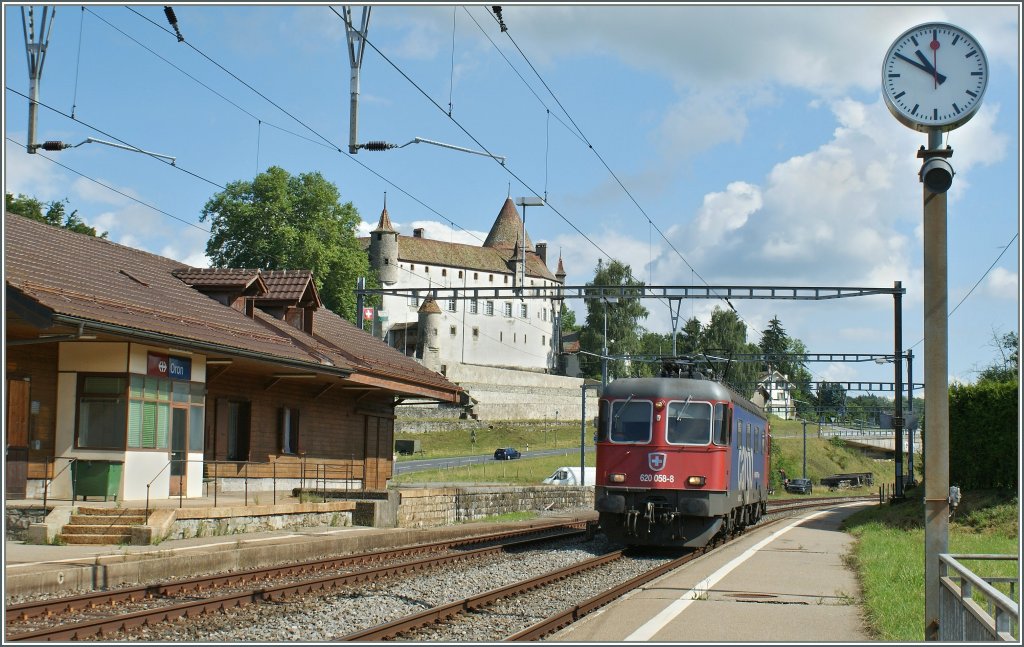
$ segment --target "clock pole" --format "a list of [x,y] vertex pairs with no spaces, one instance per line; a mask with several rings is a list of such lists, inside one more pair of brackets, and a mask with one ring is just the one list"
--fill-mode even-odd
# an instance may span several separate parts
[[939,554],[948,553],[949,482],[948,360],[947,221],[947,201],[944,178],[938,185],[928,183],[927,170],[936,167],[936,160],[943,162],[948,170],[948,183],[952,181],[952,169],[945,160],[952,154],[951,149],[940,150],[943,132],[936,129],[928,132],[928,150],[918,152],[925,159],[920,173],[923,186],[924,341],[926,426],[924,430],[925,498],[925,641],[939,640],[938,632],[941,607],[940,589]]

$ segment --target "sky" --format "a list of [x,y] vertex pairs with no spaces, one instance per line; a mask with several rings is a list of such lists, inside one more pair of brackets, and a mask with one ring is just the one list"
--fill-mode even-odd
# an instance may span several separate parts
[[[903,32],[923,22],[951,22],[975,36],[987,55],[991,77],[979,112],[963,126],[943,135],[956,173],[948,197],[949,380],[972,383],[980,370],[1000,359],[994,339],[1020,329],[1020,3],[868,5],[680,4],[504,5],[502,30],[490,5],[372,5],[360,74],[357,142],[386,141],[397,148],[349,154],[351,70],[342,5],[173,5],[181,42],[160,5],[59,5],[51,21],[40,86],[37,143],[56,139],[73,147],[27,155],[28,73],[21,5],[4,3],[4,191],[48,201],[66,199],[80,217],[116,242],[205,268],[209,222],[199,221],[204,204],[231,182],[250,179],[274,164],[294,175],[319,171],[360,212],[363,236],[375,225],[384,205],[400,234],[422,227],[429,238],[480,245],[507,197],[542,196],[548,204],[526,208],[526,226],[533,242],[547,242],[552,270],[560,254],[571,286],[592,280],[599,259],[621,261],[650,286],[892,287],[903,284],[903,347],[914,353],[914,382],[924,382],[923,212],[918,153],[928,137],[897,122],[881,99],[881,64],[888,47]],[[817,301],[732,299],[755,344],[773,316],[812,353],[894,353],[894,297],[885,295]],[[824,362],[807,365],[816,381],[893,381],[891,364]],[[721,299],[687,299],[680,304],[680,324],[693,316],[706,323]],[[669,303],[646,299],[648,330],[671,332]],[[586,317],[583,301],[569,301],[580,322]],[[34,5],[38,33],[43,6]],[[357,25],[365,9],[351,7]]]

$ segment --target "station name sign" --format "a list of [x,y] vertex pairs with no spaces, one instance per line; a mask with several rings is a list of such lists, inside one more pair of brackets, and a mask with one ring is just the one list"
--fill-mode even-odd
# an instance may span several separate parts
[[191,359],[166,355],[158,353],[148,352],[147,375],[152,376],[180,380],[190,380],[191,376]]

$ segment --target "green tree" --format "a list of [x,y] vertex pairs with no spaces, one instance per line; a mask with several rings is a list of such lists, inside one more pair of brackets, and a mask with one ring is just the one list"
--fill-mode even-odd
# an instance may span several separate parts
[[[88,226],[78,215],[78,211],[74,210],[71,214],[66,214],[66,205],[70,203],[67,198],[44,203],[36,198],[20,194],[16,197],[9,193],[5,193],[5,206],[6,210],[50,225],[67,229],[74,232],[93,236],[97,236],[95,228]],[[98,237],[107,238],[109,232],[104,232]]]
[[718,366],[715,372],[719,379],[731,385],[743,394],[749,397],[753,395],[758,372],[758,364],[750,362],[733,362],[732,355],[739,353],[759,353],[759,348],[755,345],[747,342],[747,326],[732,309],[726,310],[716,306],[713,311],[710,322],[703,328],[701,336],[701,351],[710,356],[727,360],[726,364]]
[[827,416],[832,415],[842,418],[846,415],[846,392],[840,384],[827,382],[822,381],[817,391],[817,405],[819,414]]
[[325,306],[350,321],[357,321],[355,288],[358,277],[367,277],[367,287],[375,287],[367,255],[355,237],[360,218],[352,202],[341,204],[339,190],[318,172],[305,173],[293,176],[280,167],[273,166],[250,181],[241,180],[229,184],[225,190],[214,195],[204,206],[200,221],[210,220],[211,234],[205,250],[215,266],[263,269],[310,269]]
[[[587,313],[586,322],[580,333],[581,348],[599,357],[590,357],[581,367],[587,376],[597,378],[601,377],[601,365],[600,356],[604,347],[605,319],[607,315],[607,346],[609,355],[634,355],[639,353],[642,328],[638,321],[647,317],[649,313],[638,298],[620,297],[613,304],[597,298],[586,299]],[[633,278],[630,266],[614,260],[606,266],[599,258],[593,281],[587,283],[588,286],[610,286],[643,287],[643,283]],[[608,360],[608,377],[626,375],[625,364],[622,360]]]
[[562,335],[570,334],[578,331],[580,328],[576,321],[576,312],[570,308],[562,300],[560,311],[560,325]]
[[1012,331],[1001,336],[993,333],[992,345],[999,355],[999,359],[995,361],[980,372],[978,382],[991,381],[1002,382],[1019,381],[1019,339],[1016,332]]

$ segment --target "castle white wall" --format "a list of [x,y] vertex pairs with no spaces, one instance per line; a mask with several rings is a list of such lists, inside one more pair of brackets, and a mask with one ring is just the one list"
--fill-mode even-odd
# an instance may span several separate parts
[[[550,299],[509,299],[481,296],[476,303],[476,314],[468,300],[438,300],[442,312],[438,333],[440,364],[444,367],[460,364],[473,364],[543,372],[555,368],[555,324],[556,302]],[[514,286],[511,273],[499,273],[445,266],[427,266],[402,261],[399,265],[398,280],[392,287],[427,289],[433,287],[490,288],[505,288]],[[386,295],[381,310],[387,320],[382,328],[385,335],[398,324],[415,324],[418,320],[418,309],[422,302],[399,296]],[[527,287],[550,287],[553,293],[559,283],[535,277],[527,277]],[[399,342],[398,348],[412,355],[416,348],[402,348]],[[393,346],[400,334],[388,340]],[[521,316],[523,304],[526,308],[526,317]],[[489,315],[488,301],[492,309]]]

